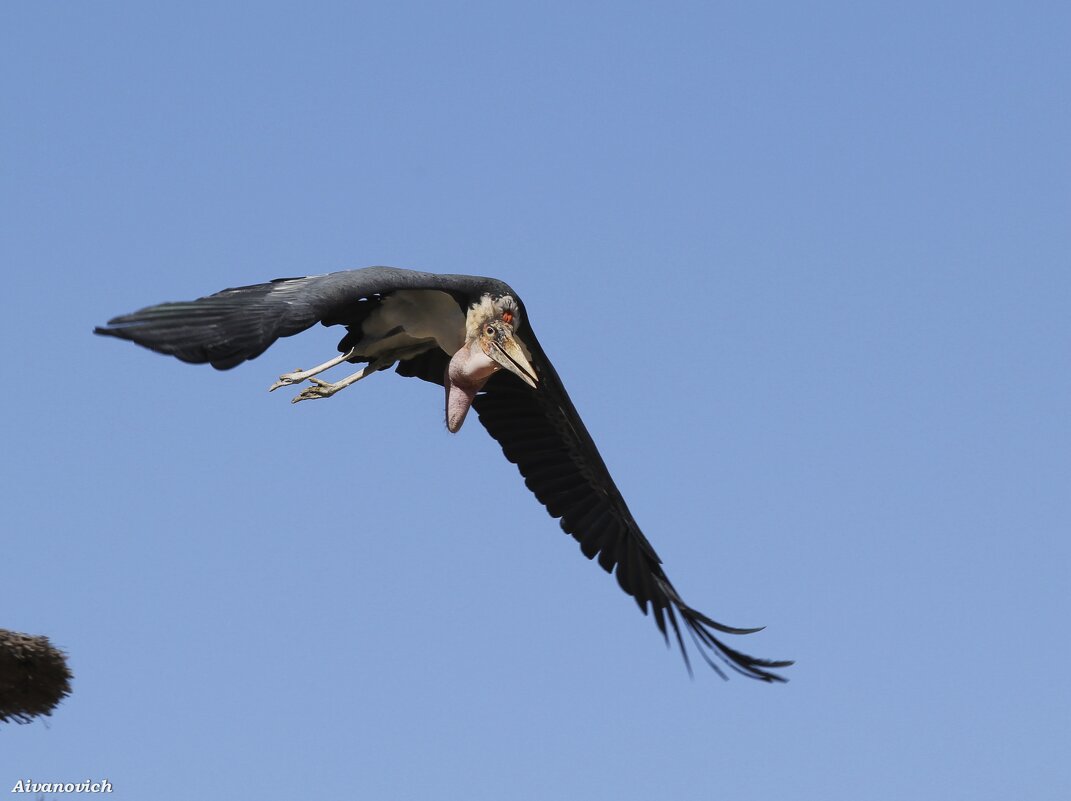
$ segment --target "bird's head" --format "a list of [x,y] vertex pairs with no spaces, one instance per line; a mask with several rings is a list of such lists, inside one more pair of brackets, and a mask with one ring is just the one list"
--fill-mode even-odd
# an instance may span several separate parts
[[484,354],[499,366],[513,373],[533,388],[537,387],[537,379],[535,371],[525,350],[515,332],[516,313],[508,309],[495,316],[486,318],[479,324],[476,341]]
[[515,332],[520,322],[520,311],[517,302],[510,296],[495,298],[485,295],[471,306],[466,317],[466,335],[464,343],[451,359],[446,373],[447,407],[447,426],[451,432],[456,432],[461,426],[474,397],[492,375],[502,369],[508,370],[533,388],[537,387],[538,379],[527,350]]

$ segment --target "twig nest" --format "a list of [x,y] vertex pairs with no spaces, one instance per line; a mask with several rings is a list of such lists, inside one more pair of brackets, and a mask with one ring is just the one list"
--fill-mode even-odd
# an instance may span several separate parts
[[0,722],[13,721],[24,724],[37,716],[49,716],[61,700],[70,694],[72,673],[68,667],[65,654],[53,646],[47,637],[29,635],[0,629]]

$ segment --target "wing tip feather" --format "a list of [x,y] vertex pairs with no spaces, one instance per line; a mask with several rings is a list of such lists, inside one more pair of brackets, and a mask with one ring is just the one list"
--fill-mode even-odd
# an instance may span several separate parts
[[[754,657],[732,648],[715,636],[714,632],[742,635],[759,632],[765,627],[747,628],[730,627],[717,622],[687,605],[667,580],[658,582],[669,603],[669,616],[676,629],[676,618],[674,612],[679,613],[700,656],[722,679],[728,679],[727,673],[711,657],[716,656],[733,671],[750,678],[770,683],[787,683],[788,679],[772,671],[791,667],[795,660],[777,660]],[[688,672],[692,675],[691,665],[682,640],[678,633],[678,640]]]

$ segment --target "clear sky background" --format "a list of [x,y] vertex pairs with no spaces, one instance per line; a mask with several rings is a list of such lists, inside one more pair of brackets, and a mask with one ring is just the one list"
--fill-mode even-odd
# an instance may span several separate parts
[[[304,3],[25,3],[0,8],[3,427],[0,627],[47,635],[70,653],[75,692],[46,723],[0,727],[0,793],[19,780],[110,779],[117,799],[533,799],[1052,799],[1071,798],[1071,692],[1068,687],[1071,550],[1071,112],[1071,14],[1064,3]],[[440,388],[385,373],[328,401],[290,405],[291,391],[265,392],[279,374],[330,357],[339,334],[318,327],[225,374],[90,334],[111,316],[236,285],[375,264],[498,276],[514,286],[630,506],[687,601],[726,623],[769,627],[733,643],[752,654],[799,660],[782,687],[686,669],[632,602],[546,515],[474,417],[456,437],[445,432]]]

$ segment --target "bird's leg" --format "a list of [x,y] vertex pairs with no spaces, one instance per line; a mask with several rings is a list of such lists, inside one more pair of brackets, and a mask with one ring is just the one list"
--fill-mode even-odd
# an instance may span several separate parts
[[269,388],[269,392],[284,386],[299,383],[343,362],[355,355],[355,349],[350,349],[349,351],[309,370],[298,370],[283,375]]
[[333,383],[326,382],[316,378],[310,378],[312,385],[306,388],[297,396],[292,399],[292,403],[310,399],[326,398],[368,376],[375,372],[390,366],[394,362],[390,360],[378,359],[369,363],[362,369],[353,374]]

